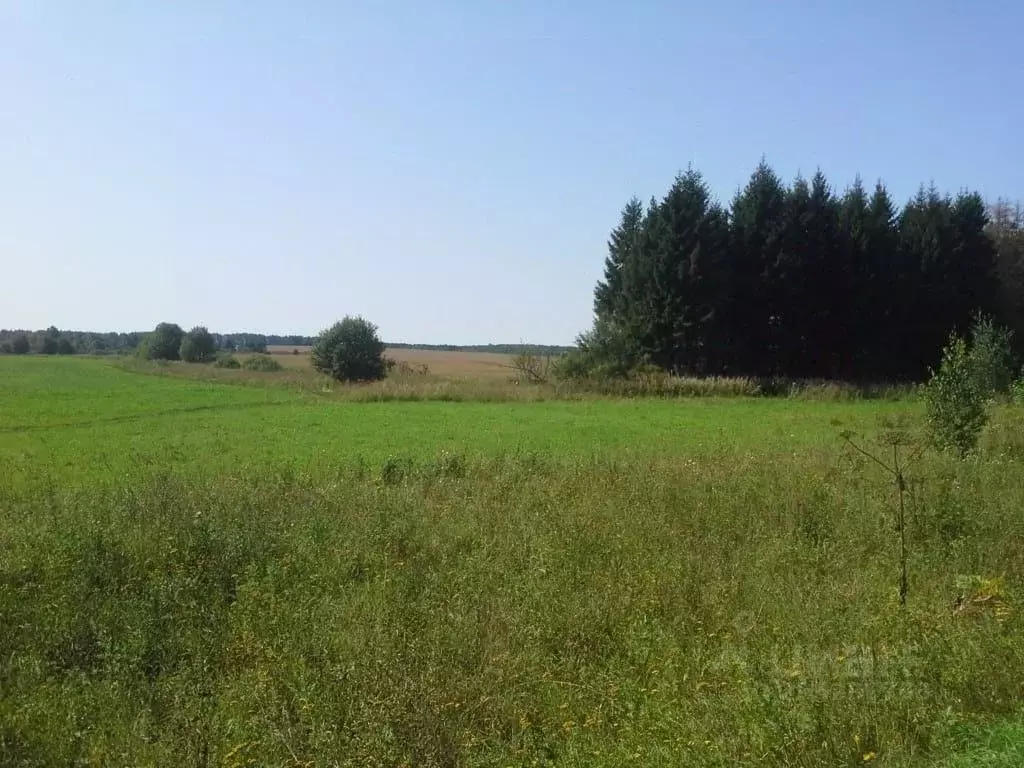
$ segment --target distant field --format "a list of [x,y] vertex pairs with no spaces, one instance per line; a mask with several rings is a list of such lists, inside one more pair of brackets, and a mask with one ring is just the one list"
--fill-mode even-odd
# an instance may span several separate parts
[[[513,374],[509,366],[511,355],[482,352],[443,351],[400,348],[388,348],[386,352],[388,357],[415,367],[426,366],[431,374],[442,376],[491,379],[498,378],[507,378]],[[303,367],[309,365],[309,347],[270,346],[267,351],[289,367]],[[299,354],[293,354],[297,350]]]
[[274,345],[270,345],[266,348],[268,353],[274,355],[282,355],[286,354],[290,355],[296,352],[303,355],[308,354],[312,347],[306,346]]
[[120,367],[110,360],[0,356],[0,765],[364,766],[673,765],[750,768],[885,765],[903,768],[1020,766],[1024,697],[1024,412],[1000,407],[980,457],[963,463],[929,452],[913,468],[908,506],[909,600],[899,608],[893,485],[871,462],[844,452],[838,431],[853,428],[869,450],[884,420],[918,429],[922,407],[913,401],[810,402],[783,398],[591,399],[536,402],[351,402],[317,390],[297,370],[216,382],[185,366]]

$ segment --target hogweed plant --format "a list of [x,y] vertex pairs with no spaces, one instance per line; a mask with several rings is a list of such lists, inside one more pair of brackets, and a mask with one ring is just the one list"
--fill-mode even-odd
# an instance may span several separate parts
[[906,533],[906,501],[911,488],[907,471],[923,452],[926,443],[918,441],[901,423],[886,423],[877,440],[881,450],[876,454],[856,441],[857,434],[848,429],[839,434],[850,450],[862,456],[882,469],[892,480],[895,487],[895,518],[899,547],[899,586],[898,590],[900,606],[905,608],[909,587],[907,538]]

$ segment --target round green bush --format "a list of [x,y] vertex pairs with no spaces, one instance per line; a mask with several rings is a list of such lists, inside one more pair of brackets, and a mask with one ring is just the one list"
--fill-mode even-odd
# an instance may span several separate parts
[[175,323],[159,323],[146,339],[144,346],[140,348],[143,352],[144,356],[151,360],[180,360],[179,352],[184,336],[184,331]]
[[182,361],[193,363],[205,363],[213,360],[216,353],[215,343],[213,337],[205,327],[196,326],[183,337],[179,350],[179,356]]
[[320,333],[311,351],[312,363],[315,369],[339,381],[373,381],[385,378],[387,371],[387,361],[384,356],[385,346],[378,336],[377,326],[361,317],[346,316],[343,320]]

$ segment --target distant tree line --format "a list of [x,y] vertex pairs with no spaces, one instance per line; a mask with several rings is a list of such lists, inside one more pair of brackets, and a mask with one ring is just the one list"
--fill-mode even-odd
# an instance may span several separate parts
[[105,354],[114,353],[120,350],[135,349],[145,333],[100,333],[60,330],[52,326],[44,330],[0,330],[0,354],[27,354],[31,353],[51,355],[90,354]]
[[[154,332],[103,333],[59,330],[52,327],[40,331],[0,330],[0,354],[85,354],[94,355],[117,354],[135,354],[148,335]],[[269,347],[312,347],[317,341],[317,336],[234,333],[209,333],[215,349],[233,352],[266,352]],[[512,344],[466,345],[440,345],[396,343],[386,345],[393,348],[442,351],[485,352],[510,355],[519,354],[527,351],[537,355],[558,356],[574,348],[569,346]]]
[[[52,327],[44,330],[0,330],[0,354],[86,354],[90,355],[123,354],[134,354],[150,332],[106,333],[62,330]],[[265,352],[270,345],[311,346],[316,338],[312,336],[291,335],[287,336],[244,333],[210,333],[216,349],[244,352]]]
[[315,343],[317,336],[292,335],[268,335],[264,337],[266,346],[290,346],[294,347],[311,346]]
[[727,208],[714,200],[699,171],[691,169],[677,176],[666,195],[645,205],[635,198],[629,201],[610,237],[603,276],[594,292],[595,323],[563,367],[568,374],[620,373],[644,364],[682,374],[825,378],[853,380],[922,379],[934,364],[952,331],[965,332],[978,312],[994,316],[1024,340],[1024,214],[1001,200],[989,209],[978,193],[963,191],[952,197],[924,187],[899,210],[881,181],[869,190],[858,180],[838,194],[822,173],[787,184],[763,161]]

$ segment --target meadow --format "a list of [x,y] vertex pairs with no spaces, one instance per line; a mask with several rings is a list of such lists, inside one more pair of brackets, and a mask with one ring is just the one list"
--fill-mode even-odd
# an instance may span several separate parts
[[[0,453],[9,487],[38,481],[86,484],[164,464],[183,474],[274,471],[286,466],[322,474],[360,463],[376,467],[386,460],[429,461],[444,453],[483,458],[526,456],[553,462],[598,459],[621,461],[739,454],[756,446],[783,450],[824,445],[834,448],[839,430],[872,428],[880,418],[914,410],[911,406],[883,401],[819,403],[809,408],[795,408],[784,399],[691,399],[682,408],[677,400],[589,399],[493,403],[428,401],[351,403],[344,399],[272,386],[274,374],[254,377],[261,386],[232,386],[180,376],[127,373],[102,360],[10,358],[3,361],[7,374],[0,382]],[[166,368],[205,372],[209,367],[180,365]]]
[[852,429],[863,447],[882,454],[876,436],[896,427],[913,437],[920,432],[921,407],[913,401],[762,398],[507,397],[504,401],[374,400],[323,388],[291,373],[222,380],[183,366],[131,368],[103,360],[0,357],[0,765],[377,765],[1014,766],[1024,764],[1024,638],[1017,600],[1024,578],[1024,412],[1001,405],[977,457],[960,462],[926,449],[911,467],[907,497],[908,600],[900,607],[894,483],[873,462],[845,446],[839,432]]

